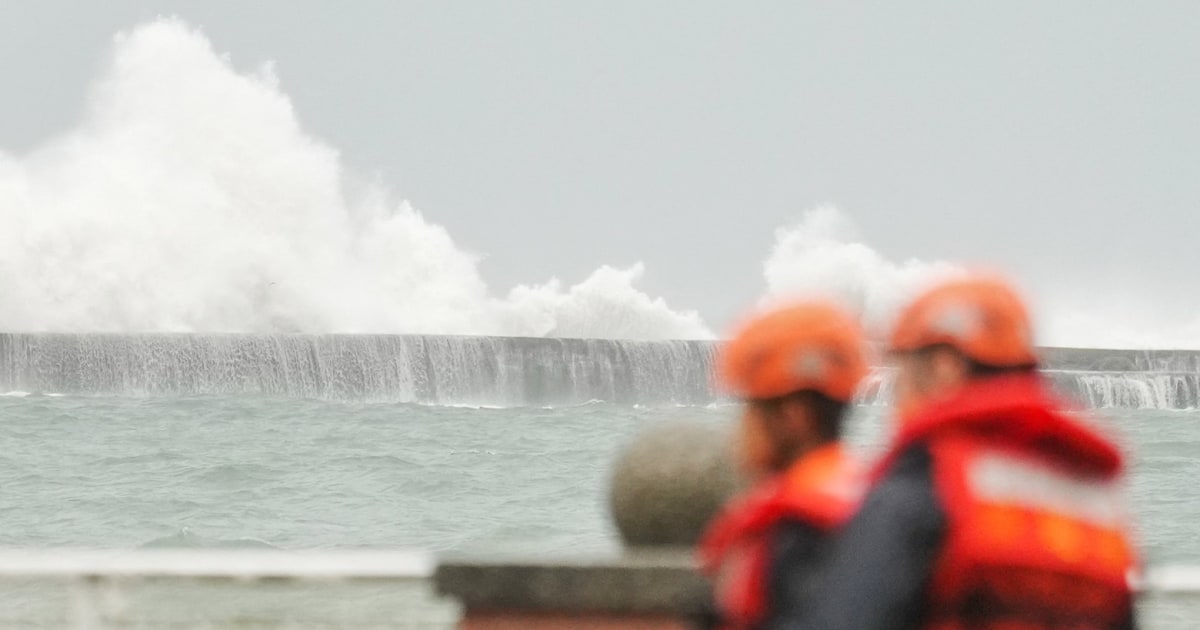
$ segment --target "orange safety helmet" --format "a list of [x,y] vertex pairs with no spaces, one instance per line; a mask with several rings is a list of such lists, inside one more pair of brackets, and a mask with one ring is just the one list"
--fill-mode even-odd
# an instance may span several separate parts
[[972,275],[943,283],[922,294],[903,311],[897,321],[890,340],[890,351],[899,353],[914,351],[940,344],[951,346],[972,360],[995,367],[1013,367],[1037,364],[1038,360],[1032,338],[1032,328],[1027,309],[1015,290],[1005,281],[994,276]]
[[834,400],[849,401],[868,370],[865,341],[858,323],[841,309],[823,302],[806,302],[770,311],[751,320],[724,347],[719,358],[720,377],[726,388],[740,397],[751,399],[770,399],[805,390],[816,391]]

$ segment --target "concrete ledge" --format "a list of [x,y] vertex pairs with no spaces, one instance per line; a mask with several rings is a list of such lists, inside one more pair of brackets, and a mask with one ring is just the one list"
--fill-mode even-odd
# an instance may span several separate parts
[[[551,619],[558,614],[570,613],[575,619],[591,616],[600,624],[594,627],[610,627],[605,620],[613,617],[648,628],[677,627],[663,624],[671,620],[696,616],[706,610],[709,597],[706,580],[698,574],[690,551],[656,551],[632,551],[612,558],[515,561],[491,559],[477,560],[463,559],[442,561],[435,574],[435,585],[438,593],[458,599],[464,609],[464,627],[505,628],[505,620],[530,624],[543,616],[549,627],[561,627]],[[488,626],[475,626],[489,619]]]
[[626,616],[611,614],[532,614],[524,615],[516,614],[499,613],[470,615],[459,625],[459,630],[694,630],[695,624],[681,618],[665,615],[642,615]]

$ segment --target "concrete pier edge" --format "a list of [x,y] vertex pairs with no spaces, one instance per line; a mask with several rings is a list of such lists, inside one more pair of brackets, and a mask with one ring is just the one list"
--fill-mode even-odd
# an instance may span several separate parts
[[661,616],[677,617],[699,616],[707,609],[708,591],[707,581],[697,572],[691,549],[631,550],[613,557],[544,559],[449,558],[440,563],[434,578],[435,588],[440,595],[452,597],[460,602],[468,616],[518,611],[525,614],[568,613],[576,615]]

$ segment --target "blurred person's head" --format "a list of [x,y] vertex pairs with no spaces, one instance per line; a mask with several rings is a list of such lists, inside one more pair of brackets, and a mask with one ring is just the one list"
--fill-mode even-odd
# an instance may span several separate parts
[[720,359],[720,377],[725,388],[743,401],[737,455],[743,470],[754,477],[782,472],[809,451],[840,439],[845,412],[868,369],[864,337],[856,321],[840,309],[824,302],[806,302],[775,309],[751,318],[723,348]]
[[921,294],[901,312],[890,337],[889,355],[896,372],[893,392],[895,405],[901,418],[931,402],[952,395],[965,384],[975,380],[1013,373],[1027,373],[1036,370],[1038,362],[1029,314],[1023,301],[1007,282],[994,276],[973,275],[941,283]]

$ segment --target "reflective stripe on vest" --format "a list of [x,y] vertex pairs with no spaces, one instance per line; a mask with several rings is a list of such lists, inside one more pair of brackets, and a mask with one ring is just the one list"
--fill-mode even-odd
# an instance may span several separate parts
[[1072,476],[1043,463],[1026,458],[1020,458],[998,451],[980,453],[969,463],[968,480],[975,496],[990,503],[1019,505],[1026,508],[1065,515],[1101,526],[1112,527],[1121,525],[1124,520],[1123,499],[1115,484],[1092,477]]

